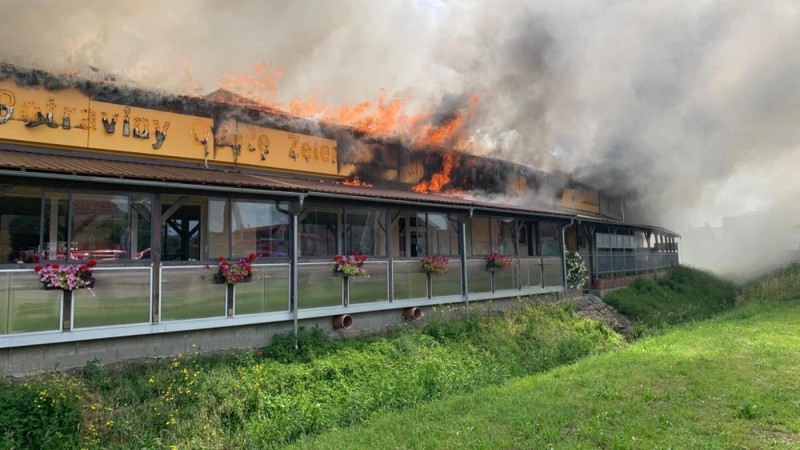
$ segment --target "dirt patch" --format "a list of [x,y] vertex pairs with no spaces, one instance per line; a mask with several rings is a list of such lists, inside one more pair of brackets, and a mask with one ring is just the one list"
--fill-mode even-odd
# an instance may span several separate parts
[[633,340],[633,322],[628,318],[620,313],[613,307],[605,303],[598,297],[594,295],[588,294],[575,299],[576,305],[575,316],[588,318],[600,321],[613,329],[627,340]]

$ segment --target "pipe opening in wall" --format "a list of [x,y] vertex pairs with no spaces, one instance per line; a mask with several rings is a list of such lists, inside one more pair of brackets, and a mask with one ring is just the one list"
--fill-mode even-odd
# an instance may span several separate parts
[[422,318],[423,314],[422,310],[418,307],[409,307],[404,310],[403,314],[405,319],[410,321],[414,321],[418,320]]
[[337,329],[348,329],[352,327],[353,321],[352,316],[348,315],[333,316],[333,327]]

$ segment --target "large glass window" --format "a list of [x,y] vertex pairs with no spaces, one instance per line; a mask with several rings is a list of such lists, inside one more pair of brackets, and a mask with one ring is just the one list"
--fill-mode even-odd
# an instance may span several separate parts
[[228,206],[229,204],[226,199],[208,199],[208,220],[207,233],[209,252],[209,258],[217,258],[219,257],[230,258],[230,218]]
[[514,244],[515,240],[514,228],[515,224],[512,219],[505,219],[477,216],[472,218],[468,225],[468,254],[475,256],[481,256],[496,252],[505,255],[516,255]]
[[39,248],[41,224],[41,206],[42,194],[39,188],[21,188],[17,187],[4,191],[0,188],[0,263],[37,263],[40,259]]
[[540,225],[540,233],[541,255],[544,256],[556,256],[561,254],[560,235],[559,226],[557,223],[549,222],[542,222]]
[[458,219],[456,215],[451,215],[439,213],[428,213],[428,227],[432,254],[455,255],[459,255]]
[[486,255],[491,253],[491,242],[490,219],[487,217],[473,217],[469,223],[469,232],[471,239],[471,255],[476,256]]
[[503,219],[492,219],[492,250],[503,255],[515,255],[514,242],[513,220]]
[[381,209],[357,208],[347,208],[345,214],[345,247],[344,251],[349,254],[357,251],[362,254],[381,256],[386,256],[386,239],[385,212]]
[[208,199],[203,197],[182,197],[169,195],[162,198],[162,214],[171,209],[175,204],[179,205],[172,215],[166,219],[162,232],[163,241],[162,256],[163,261],[190,261],[203,259],[205,254],[200,237],[205,234],[203,228],[206,224],[201,218],[206,216],[205,212],[208,206]]
[[47,192],[43,195],[40,246],[42,259],[57,260],[87,260],[148,259],[151,239],[151,197],[145,195],[99,194],[79,192]]
[[236,200],[231,200],[232,242],[232,258],[238,258],[254,253],[259,257],[284,257],[289,255],[289,216],[278,210],[274,202],[263,202]]
[[43,230],[41,255],[43,260],[66,260],[68,251],[76,249],[76,245],[73,242],[68,245],[67,238],[68,230],[67,223],[68,217],[69,195],[65,192],[49,192],[44,195],[43,219],[44,223]]
[[104,195],[75,193],[72,197],[71,232],[71,258],[86,260],[129,259],[130,241],[133,233],[130,227],[130,205],[128,196],[120,195]]
[[337,208],[329,208],[314,206],[310,206],[300,214],[298,235],[300,256],[313,257],[332,256],[338,254],[339,223],[341,214],[341,209]]
[[400,257],[416,257],[428,255],[427,228],[427,213],[407,210],[406,210],[404,211],[394,211],[392,214],[393,219],[392,232],[392,237],[393,255]]
[[518,243],[520,256],[533,256],[538,254],[538,246],[537,244],[538,226],[535,222],[522,222],[519,228]]

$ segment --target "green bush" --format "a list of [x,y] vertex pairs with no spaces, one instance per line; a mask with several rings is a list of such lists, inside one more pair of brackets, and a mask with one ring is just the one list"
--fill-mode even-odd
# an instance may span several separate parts
[[604,298],[605,302],[617,308],[619,312],[637,321],[637,333],[640,334],[689,321],[705,319],[734,306],[736,301],[736,286],[731,282],[720,278],[708,272],[684,266],[676,266],[669,269],[664,277],[654,281],[639,279],[627,287],[610,293]]

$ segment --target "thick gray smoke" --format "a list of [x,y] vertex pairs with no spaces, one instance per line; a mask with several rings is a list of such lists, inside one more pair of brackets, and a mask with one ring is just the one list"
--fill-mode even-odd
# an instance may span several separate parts
[[[715,266],[706,253],[689,250],[707,245],[708,237],[691,242],[693,225],[719,226],[723,217],[768,210],[763,220],[789,230],[800,222],[795,199],[800,190],[800,128],[797,123],[800,114],[800,5],[793,0],[756,2],[750,0],[536,1],[527,0],[475,1],[408,0],[301,2],[242,0],[222,1],[58,2],[7,0],[0,4],[3,32],[0,61],[54,70],[82,70],[91,65],[151,88],[200,93],[214,90],[220,77],[250,72],[253,64],[266,63],[283,70],[275,96],[283,103],[297,96],[337,105],[372,100],[380,94],[407,100],[410,108],[440,109],[477,93],[481,102],[468,127],[472,152],[490,155],[542,169],[568,171],[612,193],[630,197],[630,210],[639,221],[660,224],[688,234],[683,247],[700,264]],[[790,235],[779,240],[796,249],[798,237]],[[761,234],[756,226],[751,242],[767,239]]]

